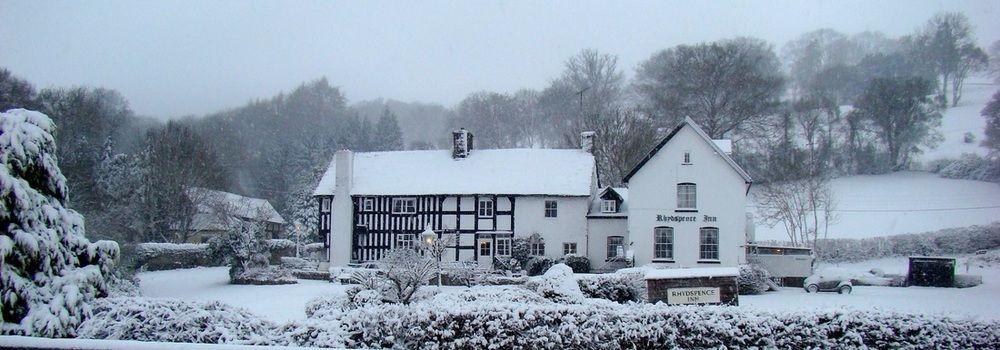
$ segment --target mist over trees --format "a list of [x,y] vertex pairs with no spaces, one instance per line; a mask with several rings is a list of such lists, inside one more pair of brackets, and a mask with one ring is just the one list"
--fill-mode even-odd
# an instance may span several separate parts
[[[0,69],[0,111],[16,108],[36,109],[51,117],[56,126],[57,155],[70,189],[66,203],[86,217],[90,236],[128,242],[184,240],[169,229],[183,219],[170,216],[192,207],[181,190],[192,185],[266,199],[298,230],[315,233],[317,207],[310,195],[336,150],[379,151],[450,148],[450,130],[464,127],[476,134],[476,148],[542,147],[547,148],[578,148],[582,131],[597,131],[594,148],[602,185],[620,185],[622,177],[663,137],[656,130],[668,130],[686,116],[695,119],[711,137],[732,139],[734,158],[761,184],[800,184],[821,196],[827,179],[839,175],[880,173],[914,167],[913,156],[935,145],[941,109],[960,104],[962,87],[968,77],[985,71],[1000,79],[1000,44],[994,43],[988,52],[976,46],[975,31],[963,14],[941,13],[909,35],[893,38],[877,32],[841,33],[828,28],[808,32],[780,46],[754,38],[740,37],[661,48],[633,69],[624,69],[615,54],[587,49],[566,58],[562,70],[541,87],[501,91],[473,91],[454,106],[381,99],[348,103],[343,91],[324,78],[304,83],[288,92],[201,117],[189,116],[163,122],[135,115],[124,96],[111,89],[84,86],[38,89],[6,69]],[[988,107],[983,113],[995,130],[996,108]],[[789,187],[774,187],[775,198],[787,199]],[[822,202],[809,199],[797,208],[818,208]],[[815,241],[817,225],[800,227]],[[996,145],[996,130],[987,132],[987,144]],[[774,215],[799,218],[801,210]]]

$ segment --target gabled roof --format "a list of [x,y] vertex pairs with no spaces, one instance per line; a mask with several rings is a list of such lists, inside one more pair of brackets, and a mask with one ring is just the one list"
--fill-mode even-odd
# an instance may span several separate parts
[[218,216],[220,211],[226,211],[226,214],[245,219],[255,220],[262,219],[273,223],[282,224],[287,223],[267,200],[263,199],[247,197],[232,193],[196,187],[189,187],[186,191],[187,197],[195,203],[197,211],[193,226],[206,226],[201,228],[197,227],[193,229],[204,229],[220,227],[225,227]]
[[[573,196],[589,196],[595,171],[595,160],[592,154],[579,149],[479,149],[471,151],[467,158],[453,159],[451,150],[433,150],[354,153],[351,195],[455,195],[488,194]],[[336,187],[336,159],[333,159],[314,192],[314,195],[334,195]]]
[[[590,218],[624,218],[628,216],[628,210],[629,206],[628,201],[628,189],[623,187],[607,187],[592,199],[588,216]],[[621,201],[617,208],[619,212],[611,213],[605,213],[601,211],[601,203],[606,194],[611,194],[619,197]]]
[[748,173],[743,169],[713,140],[689,117],[685,117],[685,119],[680,123],[657,145],[623,178],[623,182],[627,183],[632,176],[636,173],[663,147],[685,126],[689,126],[714,150],[716,154],[723,158],[731,167],[740,176],[744,179],[747,184],[752,183],[752,179]]

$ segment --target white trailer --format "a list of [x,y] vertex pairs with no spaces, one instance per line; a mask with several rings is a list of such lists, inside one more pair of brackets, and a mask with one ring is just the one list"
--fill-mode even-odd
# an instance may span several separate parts
[[769,272],[776,283],[785,286],[796,286],[801,287],[804,279],[812,274],[815,261],[815,256],[811,248],[799,247],[793,247],[770,245],[747,244],[747,262],[760,266]]

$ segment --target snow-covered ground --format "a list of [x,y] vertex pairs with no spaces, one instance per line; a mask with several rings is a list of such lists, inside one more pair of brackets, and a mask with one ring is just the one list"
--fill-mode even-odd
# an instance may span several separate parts
[[[984,285],[966,289],[911,287],[906,288],[857,286],[851,295],[841,295],[834,293],[809,294],[800,288],[788,288],[755,296],[741,296],[741,307],[760,310],[795,311],[830,308],[876,309],[925,314],[943,314],[953,317],[1000,320],[1000,304],[996,303],[996,297],[1000,295],[1000,265],[983,269],[972,267],[968,273],[983,275]],[[304,310],[307,302],[314,297],[331,293],[342,293],[346,286],[319,281],[301,281],[296,285],[266,286],[239,286],[227,284],[227,273],[225,268],[200,268],[140,273],[142,293],[150,297],[169,297],[196,301],[217,300],[228,304],[245,308],[268,319],[279,322],[305,318]],[[857,263],[836,265],[849,270],[866,271],[878,267],[887,273],[905,273],[907,266],[907,258],[890,258]],[[464,287],[445,287],[445,292],[457,292]],[[964,258],[960,258],[960,273],[965,273]]]
[[[898,172],[884,175],[861,175],[838,178],[831,181],[831,186],[837,205],[838,221],[830,225],[829,238],[861,238],[931,231],[946,228],[987,224],[1000,219],[1000,185],[986,182],[940,178],[936,174],[921,172]],[[773,227],[764,226],[758,219],[755,236],[759,240],[788,240],[785,230],[780,223]],[[753,211],[752,190],[749,210]]]
[[[924,163],[943,158],[955,158],[964,153],[974,153],[982,155],[987,154],[987,149],[979,145],[984,138],[985,119],[980,115],[981,111],[990,100],[992,96],[1000,87],[988,79],[980,77],[971,77],[966,83],[963,89],[963,95],[958,106],[949,108],[942,113],[942,124],[939,130],[944,139],[935,149],[927,150],[916,159]],[[966,132],[974,134],[974,141],[970,143],[963,142]]]
[[228,267],[212,267],[148,272],[139,273],[140,287],[144,297],[166,297],[194,301],[202,301],[217,300],[230,305],[244,308],[275,322],[280,322],[305,318],[305,304],[310,300],[319,296],[343,292],[347,286],[322,281],[304,280],[300,279],[298,284],[269,286],[243,285],[233,285],[228,282]]
[[[956,272],[962,274],[983,275],[983,284],[972,288],[892,287],[856,286],[851,294],[847,295],[828,293],[808,294],[802,288],[784,288],[777,292],[769,292],[762,295],[740,297],[741,306],[763,310],[774,310],[791,311],[827,308],[842,309],[849,308],[865,310],[875,309],[949,316],[953,318],[966,318],[1000,320],[1000,304],[996,301],[1000,293],[1000,266],[992,266],[984,268],[972,267],[966,272],[965,257],[959,257]],[[908,267],[908,259],[904,256],[853,263],[821,265],[817,268],[832,267],[843,268],[850,271],[865,272],[877,267],[888,274],[906,274]]]

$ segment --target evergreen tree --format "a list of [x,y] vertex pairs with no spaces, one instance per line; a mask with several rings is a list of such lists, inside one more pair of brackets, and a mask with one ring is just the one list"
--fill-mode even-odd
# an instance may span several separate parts
[[981,112],[982,116],[986,118],[985,139],[982,144],[989,148],[994,155],[1000,155],[1000,91],[997,91],[993,96],[990,102],[985,106]]
[[378,151],[394,151],[403,150],[403,134],[398,122],[397,116],[386,107],[375,125],[373,133],[373,150]]
[[857,118],[876,131],[886,149],[892,170],[901,170],[908,167],[911,155],[920,152],[919,146],[933,146],[941,139],[936,129],[940,126],[941,116],[927,96],[933,91],[931,82],[921,78],[880,78],[874,80],[854,105],[853,118]]
[[56,126],[46,115],[33,111],[15,109],[0,114],[0,236],[0,312],[3,318],[2,333],[55,337],[73,336],[77,327],[89,313],[88,303],[107,293],[104,276],[110,274],[113,262],[118,254],[118,244],[108,241],[89,242],[85,236],[83,216],[65,206],[68,190],[66,180],[59,168],[55,156],[56,144],[52,134]]

